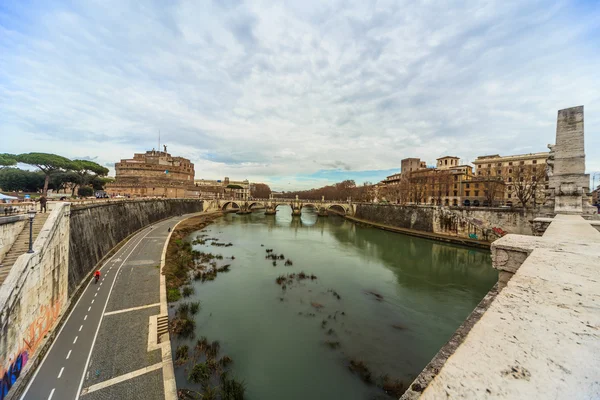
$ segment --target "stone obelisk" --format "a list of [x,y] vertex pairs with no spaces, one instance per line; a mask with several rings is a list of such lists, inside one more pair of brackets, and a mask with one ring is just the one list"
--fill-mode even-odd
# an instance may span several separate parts
[[595,213],[595,208],[591,206],[590,198],[589,175],[585,173],[584,124],[584,106],[578,106],[558,111],[556,135],[556,144],[548,146],[551,150],[547,164],[549,178],[546,203],[544,208],[546,213],[550,215],[565,214],[591,215]]

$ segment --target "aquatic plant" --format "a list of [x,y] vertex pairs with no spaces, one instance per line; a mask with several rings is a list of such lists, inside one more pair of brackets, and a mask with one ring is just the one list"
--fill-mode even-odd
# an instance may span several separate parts
[[201,362],[194,365],[188,376],[188,381],[198,384],[206,382],[210,379],[210,372],[206,364]]
[[181,345],[177,347],[176,352],[176,362],[182,363],[183,362],[187,361],[189,352],[189,347],[186,345]]
[[203,384],[203,387],[202,400],[217,400],[219,391],[218,388],[210,386],[207,382],[206,384]]
[[190,312],[192,315],[196,315],[200,309],[200,302],[194,302],[190,304]]
[[406,390],[404,383],[397,379],[393,380],[388,377],[390,376],[385,375],[382,380],[384,382],[380,386],[387,394],[395,398],[399,398],[403,395]]
[[289,259],[287,259],[284,265],[287,266],[292,266],[293,264],[293,262]]
[[365,293],[369,294],[375,297],[376,300],[381,302],[384,298],[382,295],[376,292],[372,291],[365,291]]
[[229,356],[225,355],[219,359],[219,365],[220,363],[221,367],[226,368],[231,364],[233,363],[233,361]]
[[170,326],[173,333],[180,336],[185,338],[189,338],[193,337],[195,328],[195,320],[184,317],[177,317],[172,320]]
[[277,266],[277,262],[275,261],[273,261],[272,264],[273,266]]
[[209,344],[207,337],[203,336],[201,338],[197,340],[196,344],[195,349],[194,349],[197,355],[204,353]]
[[336,297],[339,301],[341,298],[341,297],[336,291],[332,289],[328,289],[328,292],[332,293],[334,297]]
[[181,298],[181,294],[178,288],[171,288],[173,289],[168,289],[167,294],[167,301],[169,302],[173,302],[177,301]]
[[229,272],[230,270],[230,264],[226,264],[215,270],[218,272]]
[[326,332],[328,336],[329,335],[334,335],[335,333],[336,332],[332,329],[330,329]]
[[190,308],[190,304],[186,302],[182,302],[184,303],[179,304],[176,314],[180,316],[186,316]]
[[205,351],[207,358],[212,359],[216,359],[220,350],[220,344],[218,340],[215,340],[207,347]]
[[223,258],[224,257],[220,254],[216,256],[217,261],[218,260],[222,260]]
[[362,380],[366,383],[371,384],[372,382],[372,373],[363,361],[359,360],[352,359],[349,363],[349,368],[352,373],[357,373]]
[[406,329],[403,325],[397,324],[392,324],[391,327],[398,330],[402,330]]
[[286,278],[287,279],[285,275],[280,275],[280,276],[275,279],[277,280],[275,280],[278,285],[280,285],[286,282]]
[[223,400],[243,400],[245,391],[245,382],[239,382],[234,379],[230,379],[227,374],[221,374],[221,392]]
[[336,349],[340,347],[341,345],[339,341],[325,341],[325,343],[328,347],[332,349]]
[[193,287],[189,286],[185,286],[184,288],[183,286],[182,293],[183,297],[187,297],[191,296],[194,292],[194,291]]

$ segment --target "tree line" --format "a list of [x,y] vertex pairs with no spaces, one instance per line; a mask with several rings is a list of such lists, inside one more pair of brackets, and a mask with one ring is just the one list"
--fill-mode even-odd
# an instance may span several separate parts
[[[7,191],[41,192],[43,196],[47,196],[48,188],[56,191],[65,190],[69,185],[71,189],[71,195],[75,194],[76,188],[80,196],[88,196],[93,195],[94,190],[101,190],[110,179],[106,177],[110,170],[92,161],[76,159],[72,160],[59,155],[47,153],[37,153],[11,154],[5,153],[0,155],[0,189]],[[23,170],[15,167],[19,163],[37,167],[36,171]]]
[[297,195],[299,199],[314,200],[319,200],[323,197],[327,200],[334,200],[345,201],[350,197],[352,201],[363,202],[371,202],[375,197],[374,185],[370,182],[366,182],[362,185],[357,185],[354,180],[344,180],[344,181],[330,185],[325,186],[318,188],[300,191],[292,191],[284,192],[278,197],[285,198],[293,198]]

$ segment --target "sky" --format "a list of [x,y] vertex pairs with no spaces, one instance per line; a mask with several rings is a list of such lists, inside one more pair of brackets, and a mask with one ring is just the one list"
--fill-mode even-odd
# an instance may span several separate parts
[[504,155],[546,151],[548,142],[554,144],[557,110],[584,104],[587,165],[588,172],[600,171],[600,5],[598,1],[483,0],[465,1],[361,1],[343,0],[237,1],[89,0],[63,1],[0,0],[0,153],[51,152],[74,158],[91,159],[112,169],[118,160],[158,147],[158,133],[170,153],[193,160],[197,179],[244,179],[268,183],[275,190],[307,189],[347,179],[376,182],[399,170],[401,158],[418,157],[433,165],[437,157],[454,154],[465,164],[486,153]]

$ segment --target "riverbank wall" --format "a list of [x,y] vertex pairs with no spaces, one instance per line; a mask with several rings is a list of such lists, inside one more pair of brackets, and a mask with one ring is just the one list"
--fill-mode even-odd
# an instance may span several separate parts
[[49,334],[54,328],[61,314],[68,304],[68,276],[69,226],[70,204],[61,202],[50,214],[32,246],[33,252],[22,254],[15,262],[0,289],[0,399],[5,400],[12,394],[14,386],[19,383],[18,379],[34,368]]
[[388,228],[397,228],[398,232],[420,236],[421,233],[426,233],[425,237],[469,245],[479,242],[489,248],[489,243],[508,233],[533,235],[531,222],[534,218],[535,211],[531,210],[478,207],[449,207],[410,205],[398,205],[367,203],[355,204],[355,211],[354,216],[348,218],[358,222],[371,223],[375,226],[383,229]]
[[70,249],[69,256],[69,292],[72,293],[82,280],[107,253],[121,241],[138,230],[150,224],[169,217],[202,211],[202,201],[187,199],[152,199],[146,200],[89,204],[74,206],[71,211]]
[[148,225],[173,216],[202,211],[203,205],[202,200],[182,199],[136,200],[94,202],[87,204],[54,203],[50,214],[33,245],[34,253],[20,255],[0,289],[0,400],[16,399],[24,389],[27,381],[49,348],[55,336],[97,264],[108,257],[112,250],[131,235]]

